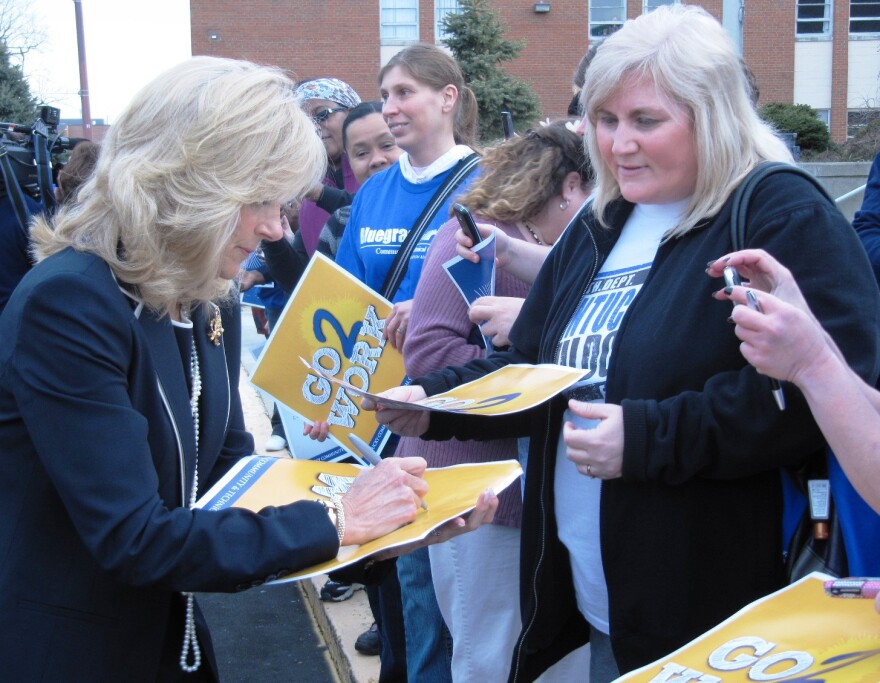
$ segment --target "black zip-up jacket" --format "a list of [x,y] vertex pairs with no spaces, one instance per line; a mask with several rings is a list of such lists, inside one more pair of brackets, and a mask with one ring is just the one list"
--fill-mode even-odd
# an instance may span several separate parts
[[[624,424],[623,477],[603,482],[599,524],[603,564],[608,590],[612,646],[621,674],[670,653],[757,598],[783,586],[780,467],[793,466],[823,448],[823,439],[800,392],[792,385],[784,385],[788,407],[783,413],[775,406],[768,381],[745,362],[728,318],[731,307],[710,297],[724,284],[705,275],[706,263],[730,251],[729,204],[688,234],[661,245],[643,288],[630,307],[616,335],[606,382],[607,402],[622,405]],[[767,177],[756,190],[748,216],[746,246],[765,249],[791,269],[813,311],[858,373],[872,384],[879,370],[880,295],[863,249],[847,220],[806,181],[789,173]],[[553,488],[555,454],[566,401],[558,397],[526,413],[491,418],[433,412],[426,439],[492,439],[514,435],[531,437],[522,527],[521,588],[523,630],[514,652],[510,681],[529,681],[588,639],[588,628],[576,605],[567,551],[557,537]],[[548,257],[511,332],[512,349],[415,380],[432,396],[511,363],[556,362],[559,337],[618,237],[633,207],[622,199],[608,207],[609,230],[599,227],[587,208],[569,228]]]

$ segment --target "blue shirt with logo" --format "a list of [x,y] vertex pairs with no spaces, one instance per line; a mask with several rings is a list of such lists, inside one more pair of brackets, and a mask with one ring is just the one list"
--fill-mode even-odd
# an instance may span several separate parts
[[[336,263],[379,293],[398,251],[423,210],[452,170],[446,171],[423,183],[415,184],[405,179],[397,163],[368,179],[355,196],[350,217],[336,257]],[[405,301],[413,298],[428,248],[439,229],[450,217],[450,205],[474,176],[473,171],[438,211],[424,232],[412,254],[407,272],[393,298],[393,302]]]

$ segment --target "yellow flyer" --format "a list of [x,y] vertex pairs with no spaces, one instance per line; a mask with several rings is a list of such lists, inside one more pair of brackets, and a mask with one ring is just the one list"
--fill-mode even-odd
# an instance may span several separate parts
[[662,683],[753,683],[757,681],[772,681],[782,683],[877,683],[880,679],[880,615],[875,612],[873,600],[830,597],[824,591],[823,582],[831,577],[814,572],[794,584],[749,605],[715,628],[667,657],[620,678],[617,682]]
[[[250,456],[241,460],[197,502],[195,507],[210,510],[238,507],[258,511],[268,506],[278,506],[301,500],[330,499],[333,494],[343,495],[363,468],[357,465],[264,456]],[[400,546],[424,538],[435,528],[473,509],[479,495],[489,487],[498,493],[519,478],[522,472],[519,462],[510,460],[487,463],[466,464],[425,470],[424,478],[430,488],[424,499],[428,510],[420,510],[413,523],[364,545],[342,547],[335,559],[278,579],[282,582],[302,579],[336,570],[365,558],[379,551]]]
[[399,401],[372,393],[355,386],[346,385],[344,381],[326,375],[327,379],[346,388],[350,394],[369,398],[387,407],[411,410],[465,413],[479,415],[503,415],[526,410],[540,404],[566,389],[583,377],[585,370],[552,364],[512,364],[503,367],[476,380],[459,386],[449,391],[412,402]]
[[[393,305],[323,255],[315,253],[287,304],[258,361],[251,378],[252,383],[310,423],[324,421],[329,423],[331,435],[349,451],[353,451],[347,435],[352,432],[379,452],[390,433],[375,420],[375,413],[361,410],[352,393],[345,386],[333,384],[323,373],[361,390],[380,392],[403,383],[406,379],[403,356],[382,337],[385,321]],[[299,357],[307,359],[320,373],[304,366]]]

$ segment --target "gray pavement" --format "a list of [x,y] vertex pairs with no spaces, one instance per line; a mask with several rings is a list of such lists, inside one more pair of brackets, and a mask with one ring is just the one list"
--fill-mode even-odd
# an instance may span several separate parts
[[288,683],[302,681],[313,683],[339,683],[340,679],[323,638],[317,628],[309,607],[298,584],[281,584],[261,587],[234,594],[199,594],[198,601],[209,625],[217,658],[221,682],[226,683]]
[[[357,591],[351,599],[340,603],[323,603],[317,594],[327,577],[322,577],[294,583],[266,585],[237,594],[199,594],[198,600],[210,628],[222,683],[289,683],[303,681],[310,683],[374,683],[378,680],[379,658],[360,655],[353,647],[356,637],[370,626],[372,618],[364,591]],[[271,432],[270,420],[271,406],[249,382],[248,376],[256,363],[250,349],[262,341],[253,324],[250,309],[244,307],[242,316],[243,345],[240,389],[247,428],[254,434],[257,453],[264,453],[263,445]],[[277,455],[290,455],[285,451]]]

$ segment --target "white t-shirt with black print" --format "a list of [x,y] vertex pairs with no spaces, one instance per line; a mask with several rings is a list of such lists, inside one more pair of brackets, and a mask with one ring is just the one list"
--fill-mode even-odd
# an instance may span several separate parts
[[[677,224],[689,200],[661,205],[636,205],[613,249],[586,293],[558,344],[556,362],[562,365],[587,369],[586,376],[565,393],[568,398],[600,403],[605,401],[605,383],[616,334],[629,307],[636,297],[647,277],[663,235]],[[582,475],[568,458],[560,427],[555,474],[555,510],[559,538],[568,549],[579,609],[592,626],[603,633],[609,633],[608,599],[600,549],[599,520],[601,480]],[[564,419],[581,428],[594,428],[599,421],[583,419],[566,410]]]

